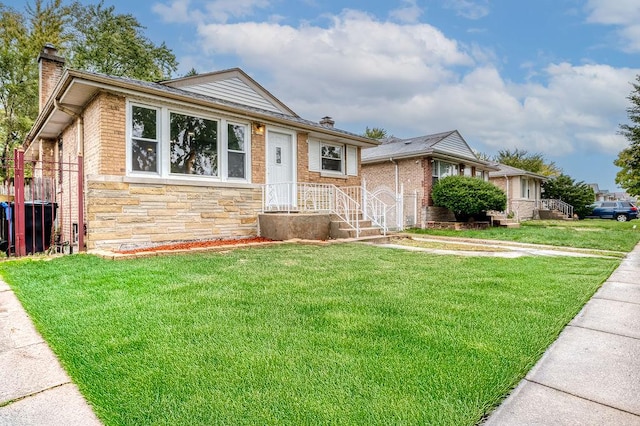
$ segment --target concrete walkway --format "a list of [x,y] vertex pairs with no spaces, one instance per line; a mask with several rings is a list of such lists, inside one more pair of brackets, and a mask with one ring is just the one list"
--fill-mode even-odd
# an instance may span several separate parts
[[89,426],[101,424],[68,376],[47,344],[38,333],[13,292],[6,283],[0,281],[0,425],[23,426],[45,425],[59,426]]
[[640,244],[638,244],[582,310],[570,323],[534,367],[505,401],[493,412],[484,426],[514,425],[640,425]]

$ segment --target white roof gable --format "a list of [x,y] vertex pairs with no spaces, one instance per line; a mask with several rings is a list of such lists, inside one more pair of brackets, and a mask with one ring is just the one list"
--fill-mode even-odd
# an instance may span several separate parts
[[455,156],[477,160],[477,157],[473,151],[459,133],[458,131],[453,131],[447,136],[433,145],[433,149],[435,150],[449,153]]
[[190,92],[223,100],[229,101],[264,110],[294,116],[298,116],[294,112],[251,78],[240,69],[236,68],[228,70],[192,76],[164,82],[162,84]]

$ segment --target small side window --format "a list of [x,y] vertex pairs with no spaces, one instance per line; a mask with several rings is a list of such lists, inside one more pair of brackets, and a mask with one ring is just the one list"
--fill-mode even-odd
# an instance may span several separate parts
[[157,159],[158,155],[158,113],[157,109],[138,106],[132,106],[131,135],[131,156],[132,162],[131,166],[133,171],[158,173],[158,163]]
[[323,171],[338,172],[343,173],[344,151],[344,147],[340,145],[334,145],[322,144],[321,147],[321,162]]

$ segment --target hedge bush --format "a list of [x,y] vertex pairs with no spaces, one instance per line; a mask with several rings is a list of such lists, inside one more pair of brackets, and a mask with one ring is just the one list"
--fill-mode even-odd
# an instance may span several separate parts
[[507,198],[503,191],[491,183],[475,178],[464,176],[449,176],[441,179],[433,186],[432,193],[432,198],[436,206],[444,207],[452,211],[456,216],[456,218],[462,218],[476,215],[489,210],[503,211],[506,207]]

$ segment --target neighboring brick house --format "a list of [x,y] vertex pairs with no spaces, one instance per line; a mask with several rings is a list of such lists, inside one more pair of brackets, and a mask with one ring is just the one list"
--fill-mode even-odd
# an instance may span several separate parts
[[[71,176],[61,187],[73,189],[60,192],[58,201],[72,204],[75,210],[83,206],[86,248],[116,250],[179,241],[252,237],[258,234],[258,215],[263,209],[263,184],[302,182],[352,186],[361,186],[360,149],[377,145],[375,141],[333,127],[333,121],[326,116],[320,123],[303,119],[238,68],[157,83],[67,69],[53,46],[46,46],[40,56],[40,112],[27,138],[25,156],[34,163],[72,161],[79,160],[84,170],[81,183]],[[78,187],[84,193],[79,198]],[[62,226],[71,226],[62,220]]]
[[539,209],[539,203],[541,199],[541,191],[542,185],[548,178],[545,176],[499,163],[492,163],[497,169],[489,173],[489,180],[495,185],[503,190],[507,196],[507,201],[506,214],[512,217],[518,221],[533,219],[536,215],[536,210]]
[[440,178],[451,175],[460,175],[476,177],[488,181],[489,173],[497,169],[488,162],[478,159],[469,146],[457,130],[405,139],[391,137],[383,140],[381,145],[363,150],[362,157],[362,173],[367,189],[375,194],[395,194],[396,199],[413,196],[417,200],[416,215],[406,205],[397,210],[404,216],[401,220],[403,225],[425,227],[428,221],[455,221],[453,213],[444,208],[434,207],[431,192],[434,183]]

